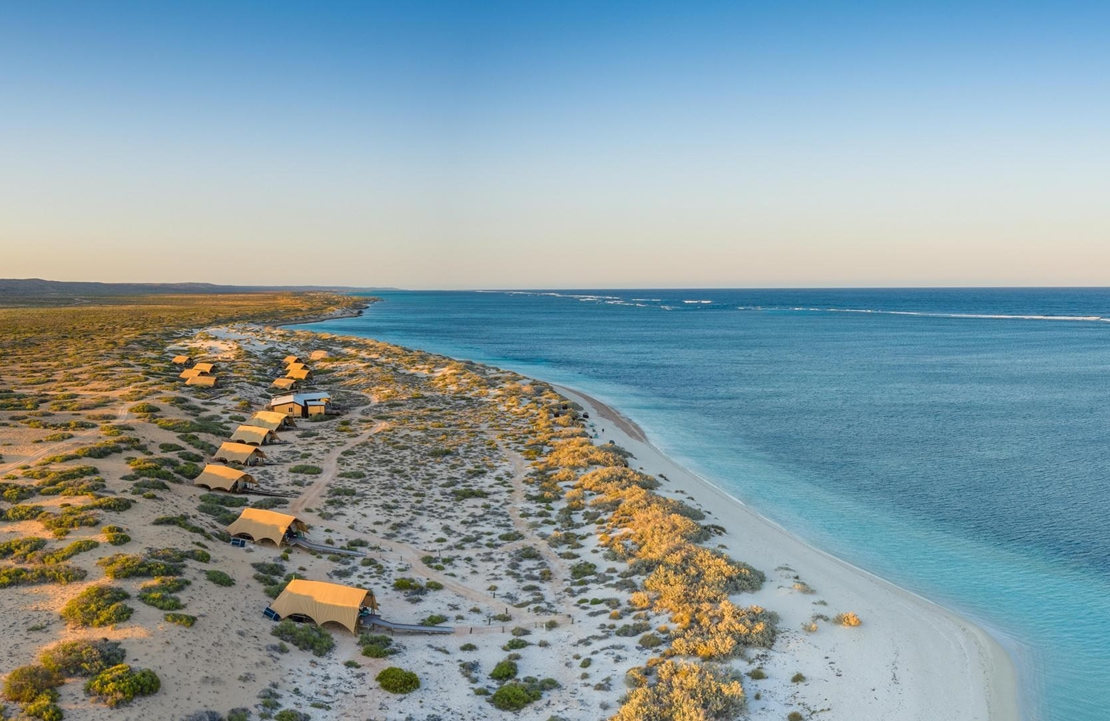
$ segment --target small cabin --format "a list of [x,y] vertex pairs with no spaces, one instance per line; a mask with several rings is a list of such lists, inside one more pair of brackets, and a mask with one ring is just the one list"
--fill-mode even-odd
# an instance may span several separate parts
[[269,410],[295,417],[307,417],[311,415],[318,415],[325,414],[331,401],[329,393],[295,393],[273,398],[269,405]]

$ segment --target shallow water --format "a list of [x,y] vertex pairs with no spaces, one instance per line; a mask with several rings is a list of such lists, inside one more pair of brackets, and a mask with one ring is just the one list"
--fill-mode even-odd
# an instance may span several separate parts
[[1105,522],[1110,505],[1110,320],[1110,291],[1098,289],[993,290],[717,291],[570,291],[558,293],[390,292],[358,318],[313,324],[307,329],[363,336],[508,368],[580,389],[614,405],[640,424],[661,449],[815,545],[969,616],[995,631],[1019,663],[1027,716],[1064,721],[1110,719],[1110,529]]

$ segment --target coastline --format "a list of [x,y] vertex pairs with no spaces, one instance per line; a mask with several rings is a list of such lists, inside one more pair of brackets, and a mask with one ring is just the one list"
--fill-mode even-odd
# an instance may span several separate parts
[[[633,453],[632,465],[664,481],[658,492],[695,501],[725,532],[717,539],[733,557],[753,564],[769,576],[761,591],[738,597],[737,602],[761,605],[781,615],[780,636],[763,664],[769,678],[758,685],[748,680],[750,718],[783,718],[787,708],[807,707],[829,719],[858,719],[862,718],[1013,721],[1021,718],[1016,667],[1010,655],[987,631],[943,607],[812,546],[761,515],[736,498],[665,456],[636,424],[605,403],[572,388],[551,384],[556,391],[583,406],[590,414],[596,440],[611,441]],[[854,610],[864,622],[852,630],[825,624],[812,634],[800,629],[815,613],[814,601],[819,598],[828,602],[827,614]],[[800,593],[787,581],[797,578],[814,589],[816,594]],[[787,681],[797,671],[808,679],[799,685]]]

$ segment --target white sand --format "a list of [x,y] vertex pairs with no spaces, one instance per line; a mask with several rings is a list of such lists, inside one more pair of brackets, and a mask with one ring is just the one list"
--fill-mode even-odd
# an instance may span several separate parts
[[[706,521],[723,526],[728,531],[717,539],[732,557],[749,563],[767,573],[767,582],[759,593],[739,595],[732,600],[743,605],[760,605],[781,615],[781,632],[772,650],[753,660],[767,672],[766,680],[745,679],[751,719],[783,719],[793,710],[807,717],[817,712],[823,721],[874,719],[999,721],[1019,718],[1016,670],[1002,646],[983,630],[950,611],[812,547],[705,480],[678,465],[652,445],[639,428],[611,408],[577,391],[556,386],[556,390],[582,405],[590,414],[594,431],[603,426],[605,436],[634,454],[633,467],[666,479],[658,492],[684,499],[712,513]],[[816,612],[832,617],[843,611],[855,611],[863,625],[850,629],[819,620],[815,633],[801,630]],[[809,594],[793,589],[797,577],[817,592]],[[806,677],[803,683],[790,682],[798,671]],[[748,665],[738,661],[739,670],[749,670]]]

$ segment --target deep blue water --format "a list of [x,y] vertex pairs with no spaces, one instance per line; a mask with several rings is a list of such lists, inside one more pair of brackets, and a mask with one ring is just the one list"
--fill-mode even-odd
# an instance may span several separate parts
[[358,318],[315,324],[310,329],[363,336],[500,366],[579,388],[627,412],[665,452],[816,545],[963,613],[993,630],[1019,662],[1027,716],[1064,721],[1110,719],[1110,452],[1110,289],[986,290],[753,290],[502,292],[390,292]]

